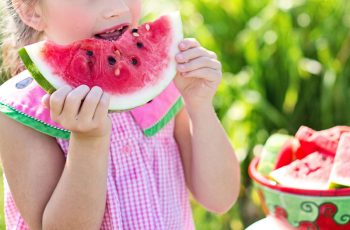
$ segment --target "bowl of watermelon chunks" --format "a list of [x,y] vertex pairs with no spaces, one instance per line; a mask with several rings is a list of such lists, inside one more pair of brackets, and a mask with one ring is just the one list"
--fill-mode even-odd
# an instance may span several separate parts
[[288,228],[293,229],[341,230],[350,229],[350,127],[344,126],[339,126],[320,131],[316,131],[303,125],[294,136],[290,136],[282,134],[274,134],[268,138],[259,157],[254,158],[250,164],[249,169],[249,174],[253,181],[263,210],[266,215],[272,216],[284,222]]

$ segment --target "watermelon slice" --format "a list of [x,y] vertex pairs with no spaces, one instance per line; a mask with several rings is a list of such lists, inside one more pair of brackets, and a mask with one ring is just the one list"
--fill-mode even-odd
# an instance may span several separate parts
[[318,151],[327,154],[331,156],[335,156],[338,144],[339,138],[339,134],[333,129],[320,131],[318,132],[312,129],[305,126],[301,126],[297,132],[295,136],[300,141],[301,149],[302,151],[298,152],[297,159],[302,159],[306,156],[313,152]]
[[346,187],[350,187],[350,133],[346,133],[341,136],[340,140],[334,161],[334,165],[333,166],[330,178],[330,188]]
[[300,150],[300,145],[299,141],[295,138],[291,138],[293,139],[288,140],[282,148],[279,153],[276,159],[275,166],[276,167],[273,169],[277,169],[289,164],[295,160],[296,160],[296,156]]
[[303,159],[295,161],[288,165],[273,171],[269,175],[270,178],[282,185],[287,187],[303,189],[327,190],[329,186],[329,178],[332,168],[334,157],[330,156],[330,155],[318,152],[313,152]]
[[293,141],[294,137],[277,133],[270,136],[266,142],[263,148],[257,170],[263,175],[266,176],[275,169],[277,164],[279,168],[280,167],[293,161],[293,151],[294,153]]
[[328,136],[333,139],[335,139],[339,141],[341,137],[344,133],[350,132],[350,127],[348,126],[336,126],[325,130],[319,131],[319,132]]
[[127,110],[144,104],[150,101],[164,90],[170,83],[176,74],[176,64],[174,56],[178,51],[178,44],[183,38],[181,16],[178,12],[163,16],[151,23],[146,23],[135,29],[128,29],[124,27],[119,33],[118,39],[114,41],[106,34],[97,38],[92,38],[80,41],[67,45],[59,45],[49,41],[44,41],[27,46],[20,50],[19,54],[25,65],[39,85],[50,94],[61,86],[68,85],[75,87],[84,84],[90,87],[98,86],[111,95],[109,110]]

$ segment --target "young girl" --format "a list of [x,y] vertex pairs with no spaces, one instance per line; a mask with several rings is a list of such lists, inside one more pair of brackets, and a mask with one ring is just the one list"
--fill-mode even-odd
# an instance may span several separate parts
[[[5,206],[7,229],[153,229],[194,229],[189,199],[189,193],[208,210],[220,214],[228,211],[237,198],[240,185],[238,161],[213,109],[212,100],[221,79],[221,65],[214,53],[205,49],[195,39],[185,39],[179,45],[179,52],[176,57],[178,73],[175,79],[176,92],[181,94],[184,105],[165,126],[150,138],[144,134],[136,112],[132,111],[108,114],[109,96],[98,87],[90,88],[84,85],[74,88],[64,87],[49,95],[42,95],[26,70],[3,84],[0,91],[0,150],[5,179]],[[43,39],[49,39],[61,44],[66,44],[93,36],[123,23],[133,24],[138,18],[140,7],[138,0],[5,0],[12,13],[12,18],[7,22],[8,32],[3,44],[4,66],[13,73],[22,70],[14,53],[22,46]],[[55,125],[47,125],[43,128],[43,124],[57,124],[57,131],[70,130],[69,140],[49,135],[46,131]],[[143,116],[152,116],[152,111],[146,107],[139,108]],[[14,81],[17,88],[13,91],[8,90]]]

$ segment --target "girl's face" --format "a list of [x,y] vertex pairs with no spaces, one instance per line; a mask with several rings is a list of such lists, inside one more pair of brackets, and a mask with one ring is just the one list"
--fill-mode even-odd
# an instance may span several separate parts
[[67,44],[78,40],[95,37],[114,40],[117,39],[121,32],[125,31],[126,27],[124,26],[136,26],[139,19],[140,18],[141,0],[42,0],[40,4],[41,10],[43,12],[42,19],[44,22],[44,31],[48,39],[60,44]]

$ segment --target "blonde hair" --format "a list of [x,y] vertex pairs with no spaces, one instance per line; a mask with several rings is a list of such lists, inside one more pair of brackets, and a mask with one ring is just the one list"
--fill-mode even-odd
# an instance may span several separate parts
[[[8,78],[15,75],[24,70],[24,67],[18,56],[18,49],[26,45],[39,41],[42,34],[41,32],[35,30],[24,23],[16,12],[12,2],[12,0],[4,0],[6,5],[1,7],[3,9],[0,13],[3,18],[1,28],[1,35],[3,40],[1,44],[1,48],[2,62],[1,69],[2,75],[4,75]],[[24,2],[21,4],[32,4],[39,0],[21,0]]]

